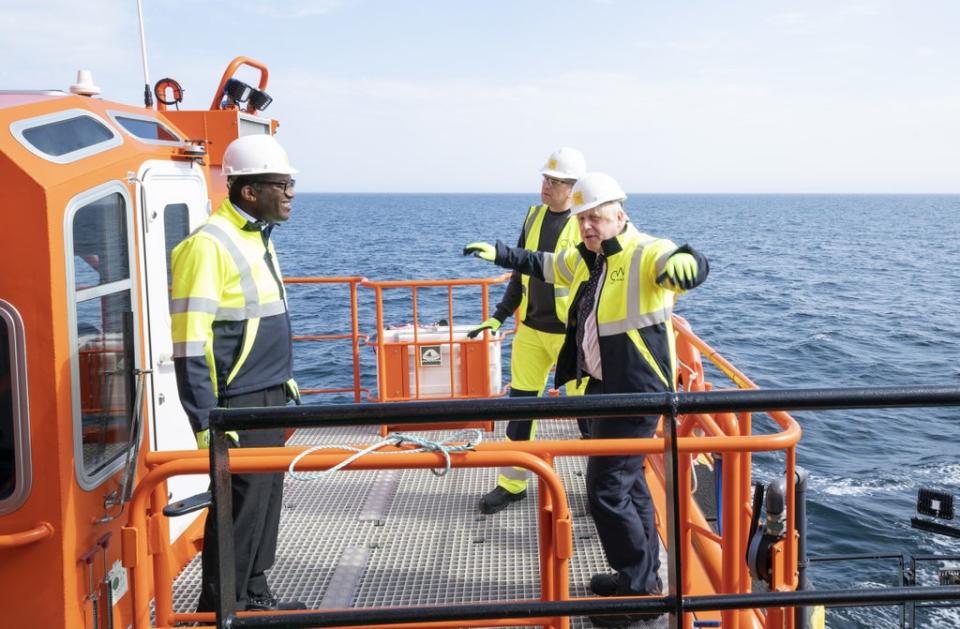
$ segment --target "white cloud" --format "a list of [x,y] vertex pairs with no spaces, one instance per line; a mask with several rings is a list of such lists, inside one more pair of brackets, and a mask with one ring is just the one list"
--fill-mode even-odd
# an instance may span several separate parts
[[868,96],[838,100],[826,93],[744,82],[703,81],[647,82],[630,75],[610,73],[573,73],[535,82],[331,80],[302,76],[277,83],[276,94],[297,94],[295,101],[279,99],[275,113],[283,123],[280,136],[297,164],[313,164],[299,175],[304,190],[349,191],[526,191],[536,184],[535,167],[556,147],[567,144],[584,150],[590,168],[608,171],[632,191],[914,191],[955,189],[949,164],[960,161],[960,150],[945,140],[960,133],[960,121],[942,126],[952,108],[960,109],[960,94],[941,100],[903,97],[874,101]]

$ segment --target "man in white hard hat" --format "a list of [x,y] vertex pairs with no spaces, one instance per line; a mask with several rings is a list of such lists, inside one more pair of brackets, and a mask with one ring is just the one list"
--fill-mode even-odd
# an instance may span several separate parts
[[[493,315],[467,335],[472,339],[485,330],[495,331],[517,310],[518,324],[512,345],[510,397],[535,397],[543,394],[549,374],[563,343],[568,291],[565,287],[547,284],[541,279],[521,274],[515,271]],[[554,253],[575,246],[580,240],[576,222],[570,219],[571,189],[586,170],[584,156],[576,149],[564,147],[551,154],[541,170],[541,205],[531,206],[527,211],[517,246],[528,250]],[[526,497],[528,472],[522,468],[506,467],[500,469],[497,486],[480,499],[479,508],[482,513],[493,514]],[[536,421],[509,421],[506,431],[507,439],[514,441],[529,440],[535,437]],[[574,387],[569,387],[568,394],[574,393]]]
[[[499,243],[470,243],[463,252],[570,289],[571,299],[568,312],[564,344],[557,361],[555,385],[589,377],[585,394],[658,392],[675,391],[676,359],[672,314],[675,296],[701,284],[710,270],[706,258],[691,247],[640,233],[629,221],[623,207],[626,196],[615,179],[603,173],[587,173],[572,188],[572,205],[583,243],[557,254],[531,252]],[[659,544],[652,503],[643,474],[644,455],[590,456],[587,468],[587,491],[591,512],[609,565],[616,571],[592,576],[590,588],[596,595],[660,595],[662,586],[657,575],[659,564]],[[657,416],[639,416],[590,420],[591,438],[649,438],[656,432]],[[622,627],[659,614],[619,614],[590,617],[595,626]]]
[[[174,357],[180,400],[190,420],[200,448],[209,448],[209,413],[215,407],[253,407],[282,406],[293,400],[299,403],[299,392],[292,376],[292,336],[281,272],[270,236],[275,226],[289,219],[295,184],[286,152],[271,135],[251,135],[234,140],[225,150],[222,169],[228,180],[229,196],[206,221],[173,250],[171,310]],[[274,564],[283,488],[283,474],[240,474],[232,476],[233,526],[232,536],[235,555],[237,610],[304,609],[302,602],[279,602],[270,589],[264,572]],[[215,519],[208,517],[205,530],[201,590],[197,611],[213,611],[218,596],[214,577],[217,569]],[[229,433],[238,447],[284,446],[283,428]]]

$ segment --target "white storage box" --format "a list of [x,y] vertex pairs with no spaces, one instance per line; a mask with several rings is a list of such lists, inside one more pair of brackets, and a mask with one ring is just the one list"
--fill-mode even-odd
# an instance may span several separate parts
[[[465,335],[476,326],[462,325],[453,328],[453,370],[451,371],[451,357],[450,328],[446,326],[428,326],[417,329],[416,345],[412,326],[384,331],[384,356],[378,356],[378,388],[381,400],[468,397],[493,397],[501,394],[501,336],[492,333],[487,348],[486,366],[481,362],[484,345],[482,334],[475,339],[467,339]],[[419,370],[419,396],[417,385],[417,370]],[[483,386],[484,371],[488,386]],[[381,381],[385,377],[386,387]]]

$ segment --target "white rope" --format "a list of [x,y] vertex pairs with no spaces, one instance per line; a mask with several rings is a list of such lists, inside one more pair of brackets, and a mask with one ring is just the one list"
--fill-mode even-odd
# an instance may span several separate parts
[[[405,443],[419,446],[414,449],[404,450],[398,454],[408,454],[431,451],[442,453],[446,464],[442,470],[430,469],[435,476],[444,476],[451,468],[450,452],[461,452],[474,449],[482,440],[482,432],[477,429],[468,429],[459,431],[440,441],[434,441],[413,435],[398,433],[393,433],[385,439],[362,449],[341,445],[317,445],[309,448],[297,456],[291,463],[288,470],[293,479],[300,481],[320,480],[328,475],[345,467],[367,454],[387,454],[376,450],[389,446],[402,447]],[[304,457],[323,449],[349,450],[355,453],[329,469],[317,472],[296,472],[295,467]]]

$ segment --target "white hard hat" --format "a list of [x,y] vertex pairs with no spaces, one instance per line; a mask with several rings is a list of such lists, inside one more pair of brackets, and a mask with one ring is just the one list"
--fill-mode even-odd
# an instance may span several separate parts
[[572,214],[577,214],[597,207],[609,202],[622,202],[626,200],[626,195],[618,183],[611,176],[601,172],[591,172],[582,176],[573,187],[571,192],[572,204]]
[[546,163],[541,170],[539,174],[558,179],[567,180],[578,180],[586,171],[586,165],[585,160],[582,154],[579,150],[567,147],[563,147],[551,154]]
[[226,149],[223,157],[222,168],[222,174],[229,177],[234,176],[264,174],[295,174],[299,172],[291,166],[286,152],[279,143],[272,135],[262,134],[254,134],[241,137],[231,142]]

